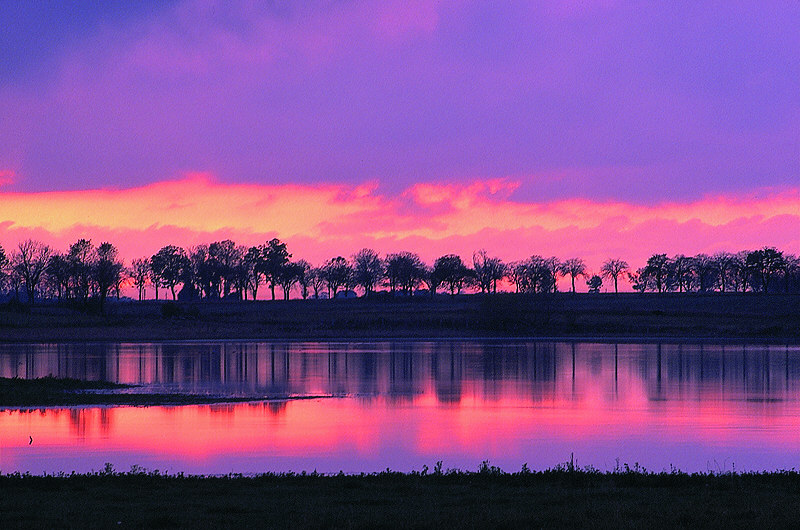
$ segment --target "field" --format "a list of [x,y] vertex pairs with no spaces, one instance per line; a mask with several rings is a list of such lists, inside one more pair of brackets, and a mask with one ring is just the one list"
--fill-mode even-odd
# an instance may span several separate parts
[[711,528],[794,527],[800,515],[800,474],[793,472],[754,474],[713,474],[649,473],[624,469],[609,473],[573,469],[569,464],[547,472],[504,473],[485,464],[479,472],[383,473],[363,476],[269,475],[254,477],[192,477],[166,476],[134,470],[121,474],[109,469],[95,474],[52,477],[9,475],[0,477],[0,523],[2,527],[85,528],[102,527],[193,528],[204,527],[359,528],[402,527],[407,528],[566,527],[621,528],[698,527]]
[[581,294],[559,293],[554,295],[521,295],[513,294],[391,298],[327,300],[180,302],[149,301],[110,304],[106,315],[76,308],[50,305],[0,309],[0,341],[135,341],[185,339],[315,339],[338,338],[505,337],[566,337],[603,339],[648,338],[705,338],[797,341],[800,325],[800,295],[762,295],[750,293],[670,294]]

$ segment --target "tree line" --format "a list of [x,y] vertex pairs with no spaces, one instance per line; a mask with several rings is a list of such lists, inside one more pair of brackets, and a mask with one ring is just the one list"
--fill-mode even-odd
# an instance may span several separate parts
[[467,289],[485,293],[496,293],[499,285],[510,285],[519,293],[556,293],[559,278],[569,278],[571,292],[576,292],[576,281],[585,279],[589,292],[599,292],[606,279],[618,293],[620,280],[627,281],[637,292],[800,292],[800,259],[771,247],[735,253],[699,254],[694,256],[653,254],[643,267],[633,270],[625,260],[613,258],[605,261],[596,275],[590,272],[582,258],[561,259],[536,255],[523,260],[507,263],[483,250],[475,251],[469,264],[456,254],[443,255],[428,266],[416,253],[407,251],[387,254],[383,258],[373,249],[363,248],[350,257],[336,256],[315,267],[303,259],[293,261],[285,242],[275,238],[261,245],[246,247],[227,240],[194,246],[188,249],[173,245],[164,246],[151,256],[134,259],[126,267],[113,243],[104,242],[96,246],[89,239],[79,239],[63,253],[35,240],[24,240],[8,255],[0,245],[0,291],[31,303],[40,298],[83,303],[96,298],[102,308],[110,294],[119,297],[123,286],[134,286],[141,301],[150,286],[158,299],[161,292],[173,299],[222,299],[255,300],[261,287],[269,288],[271,298],[288,299],[295,288],[302,298],[334,298],[343,294],[369,296],[382,288],[395,295],[411,295],[424,291],[431,295],[441,292],[457,294]]

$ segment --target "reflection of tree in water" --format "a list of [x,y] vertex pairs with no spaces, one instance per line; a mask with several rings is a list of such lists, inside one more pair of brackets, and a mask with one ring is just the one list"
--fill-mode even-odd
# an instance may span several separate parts
[[0,350],[0,376],[42,377],[51,374],[63,377],[153,385],[156,390],[252,396],[319,394],[381,396],[398,405],[430,392],[442,404],[462,403],[466,393],[487,400],[526,396],[534,402],[556,399],[578,400],[590,386],[598,384],[617,399],[641,386],[652,399],[799,399],[800,349],[784,346],[685,344],[608,344],[508,341],[436,341],[424,343],[398,341],[370,343],[294,343],[216,342],[141,344],[48,344],[1,345]]
[[435,344],[431,359],[431,370],[433,377],[436,396],[439,402],[445,404],[455,404],[460,403],[462,396],[463,362],[463,356],[460,351],[456,351],[456,345],[451,342]]
[[423,373],[417,373],[423,366],[419,354],[406,347],[397,347],[397,344],[391,344],[388,355],[388,400],[392,403],[398,404],[413,401],[414,397],[423,393],[420,383],[424,378]]

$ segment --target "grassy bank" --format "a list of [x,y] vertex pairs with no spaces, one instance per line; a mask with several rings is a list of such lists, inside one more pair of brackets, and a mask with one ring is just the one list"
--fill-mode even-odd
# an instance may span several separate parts
[[503,473],[485,465],[480,472],[411,473],[405,474],[388,472],[362,476],[268,475],[253,477],[193,477],[165,476],[137,471],[121,474],[108,470],[96,474],[53,477],[14,475],[0,476],[0,523],[4,528],[27,527],[137,527],[160,528],[232,527],[333,528],[398,527],[406,528],[563,527],[641,528],[676,527],[745,528],[757,526],[792,527],[800,517],[800,475],[796,472],[718,475],[621,471],[610,473],[572,469],[568,466],[544,472]]
[[36,379],[0,378],[0,410],[4,408],[16,408],[56,406],[105,405],[148,406],[161,405],[175,405],[206,404],[226,402],[252,401],[252,398],[237,398],[182,394],[134,393],[116,393],[132,386],[100,381],[85,381],[67,378],[46,377]]
[[473,295],[380,299],[165,303],[153,301],[111,304],[106,315],[99,315],[76,308],[44,305],[22,310],[0,309],[0,341],[136,341],[182,339],[308,339],[341,338],[513,336],[603,337],[732,338],[797,341],[800,328],[800,295],[771,295],[727,293],[691,294],[581,294],[559,293],[555,295]]

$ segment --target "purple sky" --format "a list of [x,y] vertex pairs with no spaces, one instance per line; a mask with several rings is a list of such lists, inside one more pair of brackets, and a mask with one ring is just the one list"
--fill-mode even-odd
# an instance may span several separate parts
[[580,197],[650,204],[667,200],[685,201],[711,194],[759,195],[766,188],[793,188],[800,179],[800,2],[460,2],[402,1],[376,2],[274,2],[275,8],[260,2],[186,1],[129,6],[127,2],[71,3],[2,2],[0,10],[0,180],[3,191],[33,191],[129,187],[178,178],[188,172],[207,172],[228,183],[298,184],[376,182],[383,193],[398,193],[418,182],[463,182],[505,177],[521,183],[512,198],[527,201]]

